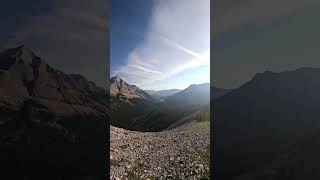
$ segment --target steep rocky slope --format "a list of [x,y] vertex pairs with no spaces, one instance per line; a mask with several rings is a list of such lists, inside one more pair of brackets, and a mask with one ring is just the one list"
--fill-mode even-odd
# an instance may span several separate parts
[[110,92],[111,96],[120,98],[129,99],[127,100],[134,99],[142,99],[146,101],[151,101],[152,99],[152,97],[147,93],[138,87],[134,85],[131,85],[126,82],[117,76],[115,76],[110,79]]
[[0,54],[0,166],[1,172],[0,179],[76,179],[103,178],[105,175],[105,146],[108,111],[108,96],[105,90],[97,86],[80,75],[68,75],[54,68],[47,64],[38,56],[28,48],[23,46],[6,50]]
[[128,84],[128,83],[116,76],[111,78],[110,83],[111,116],[111,125],[123,128],[132,130],[145,131],[158,131],[166,127],[162,120],[166,118],[166,114],[161,111],[156,105],[150,95],[142,90],[138,86]]
[[210,142],[209,137],[209,121],[205,122],[193,122],[175,129],[161,132],[140,132],[130,131],[115,127],[111,127],[111,146],[110,150],[111,172],[111,179],[202,179],[209,179],[209,146]]
[[108,104],[106,100],[107,92],[101,88],[94,85],[94,83],[87,80],[80,75],[68,75],[58,70],[53,68],[44,62],[41,58],[37,56],[29,49],[23,46],[20,47],[6,50],[0,54],[0,84],[2,88],[0,90],[0,106],[4,106],[16,110],[22,107],[25,100],[30,99],[47,107],[48,111],[60,114],[67,114],[67,115],[80,113],[88,115],[100,113],[105,114],[107,111]]

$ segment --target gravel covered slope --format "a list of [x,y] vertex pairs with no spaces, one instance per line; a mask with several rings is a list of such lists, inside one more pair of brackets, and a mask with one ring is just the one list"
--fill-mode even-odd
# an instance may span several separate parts
[[209,179],[209,147],[210,143],[209,136],[209,122],[194,122],[175,129],[161,132],[140,132],[130,131],[115,127],[111,127],[111,146],[110,151],[111,173],[110,179]]

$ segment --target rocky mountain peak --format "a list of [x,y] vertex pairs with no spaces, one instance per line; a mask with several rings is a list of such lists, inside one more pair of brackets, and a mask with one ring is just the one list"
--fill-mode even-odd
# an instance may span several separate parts
[[111,81],[110,88],[110,94],[115,97],[118,96],[126,97],[128,99],[138,98],[139,99],[151,100],[152,99],[149,94],[148,94],[135,85],[131,85],[124,81],[124,80],[117,76],[115,76],[111,78],[110,83]]
[[0,54],[1,61],[0,64],[0,68],[3,69],[7,70],[13,65],[18,63],[22,63],[28,65],[35,64],[39,64],[42,62],[41,58],[37,57],[31,49],[23,45],[16,48],[14,48],[8,49],[1,53]]
[[[0,97],[0,106],[3,104],[10,104],[16,109],[23,105],[24,101],[31,98],[36,100],[41,104],[46,106],[51,111],[62,113],[74,113],[81,112],[88,113],[105,112],[105,103],[100,101],[106,94],[102,88],[96,86],[94,83],[87,80],[82,75],[68,75],[52,67],[46,63],[30,49],[24,46],[18,46],[20,47],[8,49],[0,53],[0,82],[1,86],[0,93],[3,97]],[[71,104],[78,106],[77,108],[69,106]]]
[[[103,161],[105,149],[105,132],[107,125],[109,106],[107,92],[80,75],[69,75],[52,67],[46,63],[30,49],[24,46],[4,50],[0,52],[0,125],[1,129],[0,148],[0,165],[2,172],[1,179],[48,179],[48,174],[53,173],[50,179],[68,179],[72,178],[81,179],[101,179],[98,174],[96,178],[97,170],[104,165]],[[17,159],[26,159],[24,158],[36,157],[37,161],[17,161]],[[68,174],[64,173],[64,170],[72,166]],[[77,165],[80,158],[84,165]],[[102,169],[101,175],[103,178],[104,172]]]
[[119,82],[123,81],[119,76],[115,76],[111,78],[111,82]]

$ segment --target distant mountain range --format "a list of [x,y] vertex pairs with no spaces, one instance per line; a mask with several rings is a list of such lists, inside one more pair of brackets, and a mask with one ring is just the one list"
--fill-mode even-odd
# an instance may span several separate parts
[[104,164],[105,144],[106,137],[105,133],[109,111],[109,96],[107,92],[82,76],[74,74],[66,74],[52,67],[45,62],[31,50],[23,46],[10,49],[0,53],[0,155],[0,159],[1,179],[74,179],[103,178],[105,173]]
[[165,98],[169,96],[173,95],[181,91],[182,90],[176,89],[169,89],[165,90],[161,90],[157,91],[151,90],[145,90],[145,92],[146,92],[152,96],[154,98],[158,99]]
[[[293,146],[300,144],[320,132],[320,97],[318,94],[320,91],[320,69],[314,68],[302,68],[297,70],[278,73],[268,71],[256,74],[252,80],[238,88],[215,100],[212,106],[214,116],[213,118],[215,126],[214,133],[215,141],[215,166],[217,179],[223,179],[228,180],[259,168],[263,167],[283,154],[290,152],[294,149]],[[301,169],[294,173],[303,173]],[[284,174],[281,179],[288,179]],[[275,167],[280,164],[274,164]],[[263,174],[260,174],[261,179]]]
[[165,103],[170,106],[174,106],[179,107],[197,105],[204,105],[209,104],[210,100],[210,85],[209,83],[205,83],[205,84],[194,85],[190,85],[190,86],[183,90],[178,93],[172,95],[166,98],[166,99]]
[[[148,131],[154,131],[163,130],[176,121],[195,112],[210,103],[210,85],[208,84],[192,85],[184,90],[165,90],[157,92],[151,91],[146,92],[134,85],[130,85],[118,77],[113,77],[110,79],[111,85],[111,123],[115,126],[133,130]],[[156,99],[155,94],[162,94],[162,101],[160,102]]]

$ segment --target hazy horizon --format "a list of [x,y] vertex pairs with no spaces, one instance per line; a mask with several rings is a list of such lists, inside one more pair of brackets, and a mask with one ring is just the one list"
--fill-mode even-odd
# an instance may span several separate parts
[[[161,89],[147,89],[140,86],[138,86],[139,88],[145,91],[156,91],[171,90],[183,90],[189,87],[190,86],[195,85],[199,85],[206,84],[211,85],[211,84],[210,82],[206,83],[207,82],[203,83],[199,83],[191,84],[186,87],[181,89],[177,88]],[[126,82],[131,85],[135,85],[136,84],[132,84],[126,81],[126,80],[119,76],[115,75],[116,76],[111,76],[110,79],[117,76],[118,77]]]

